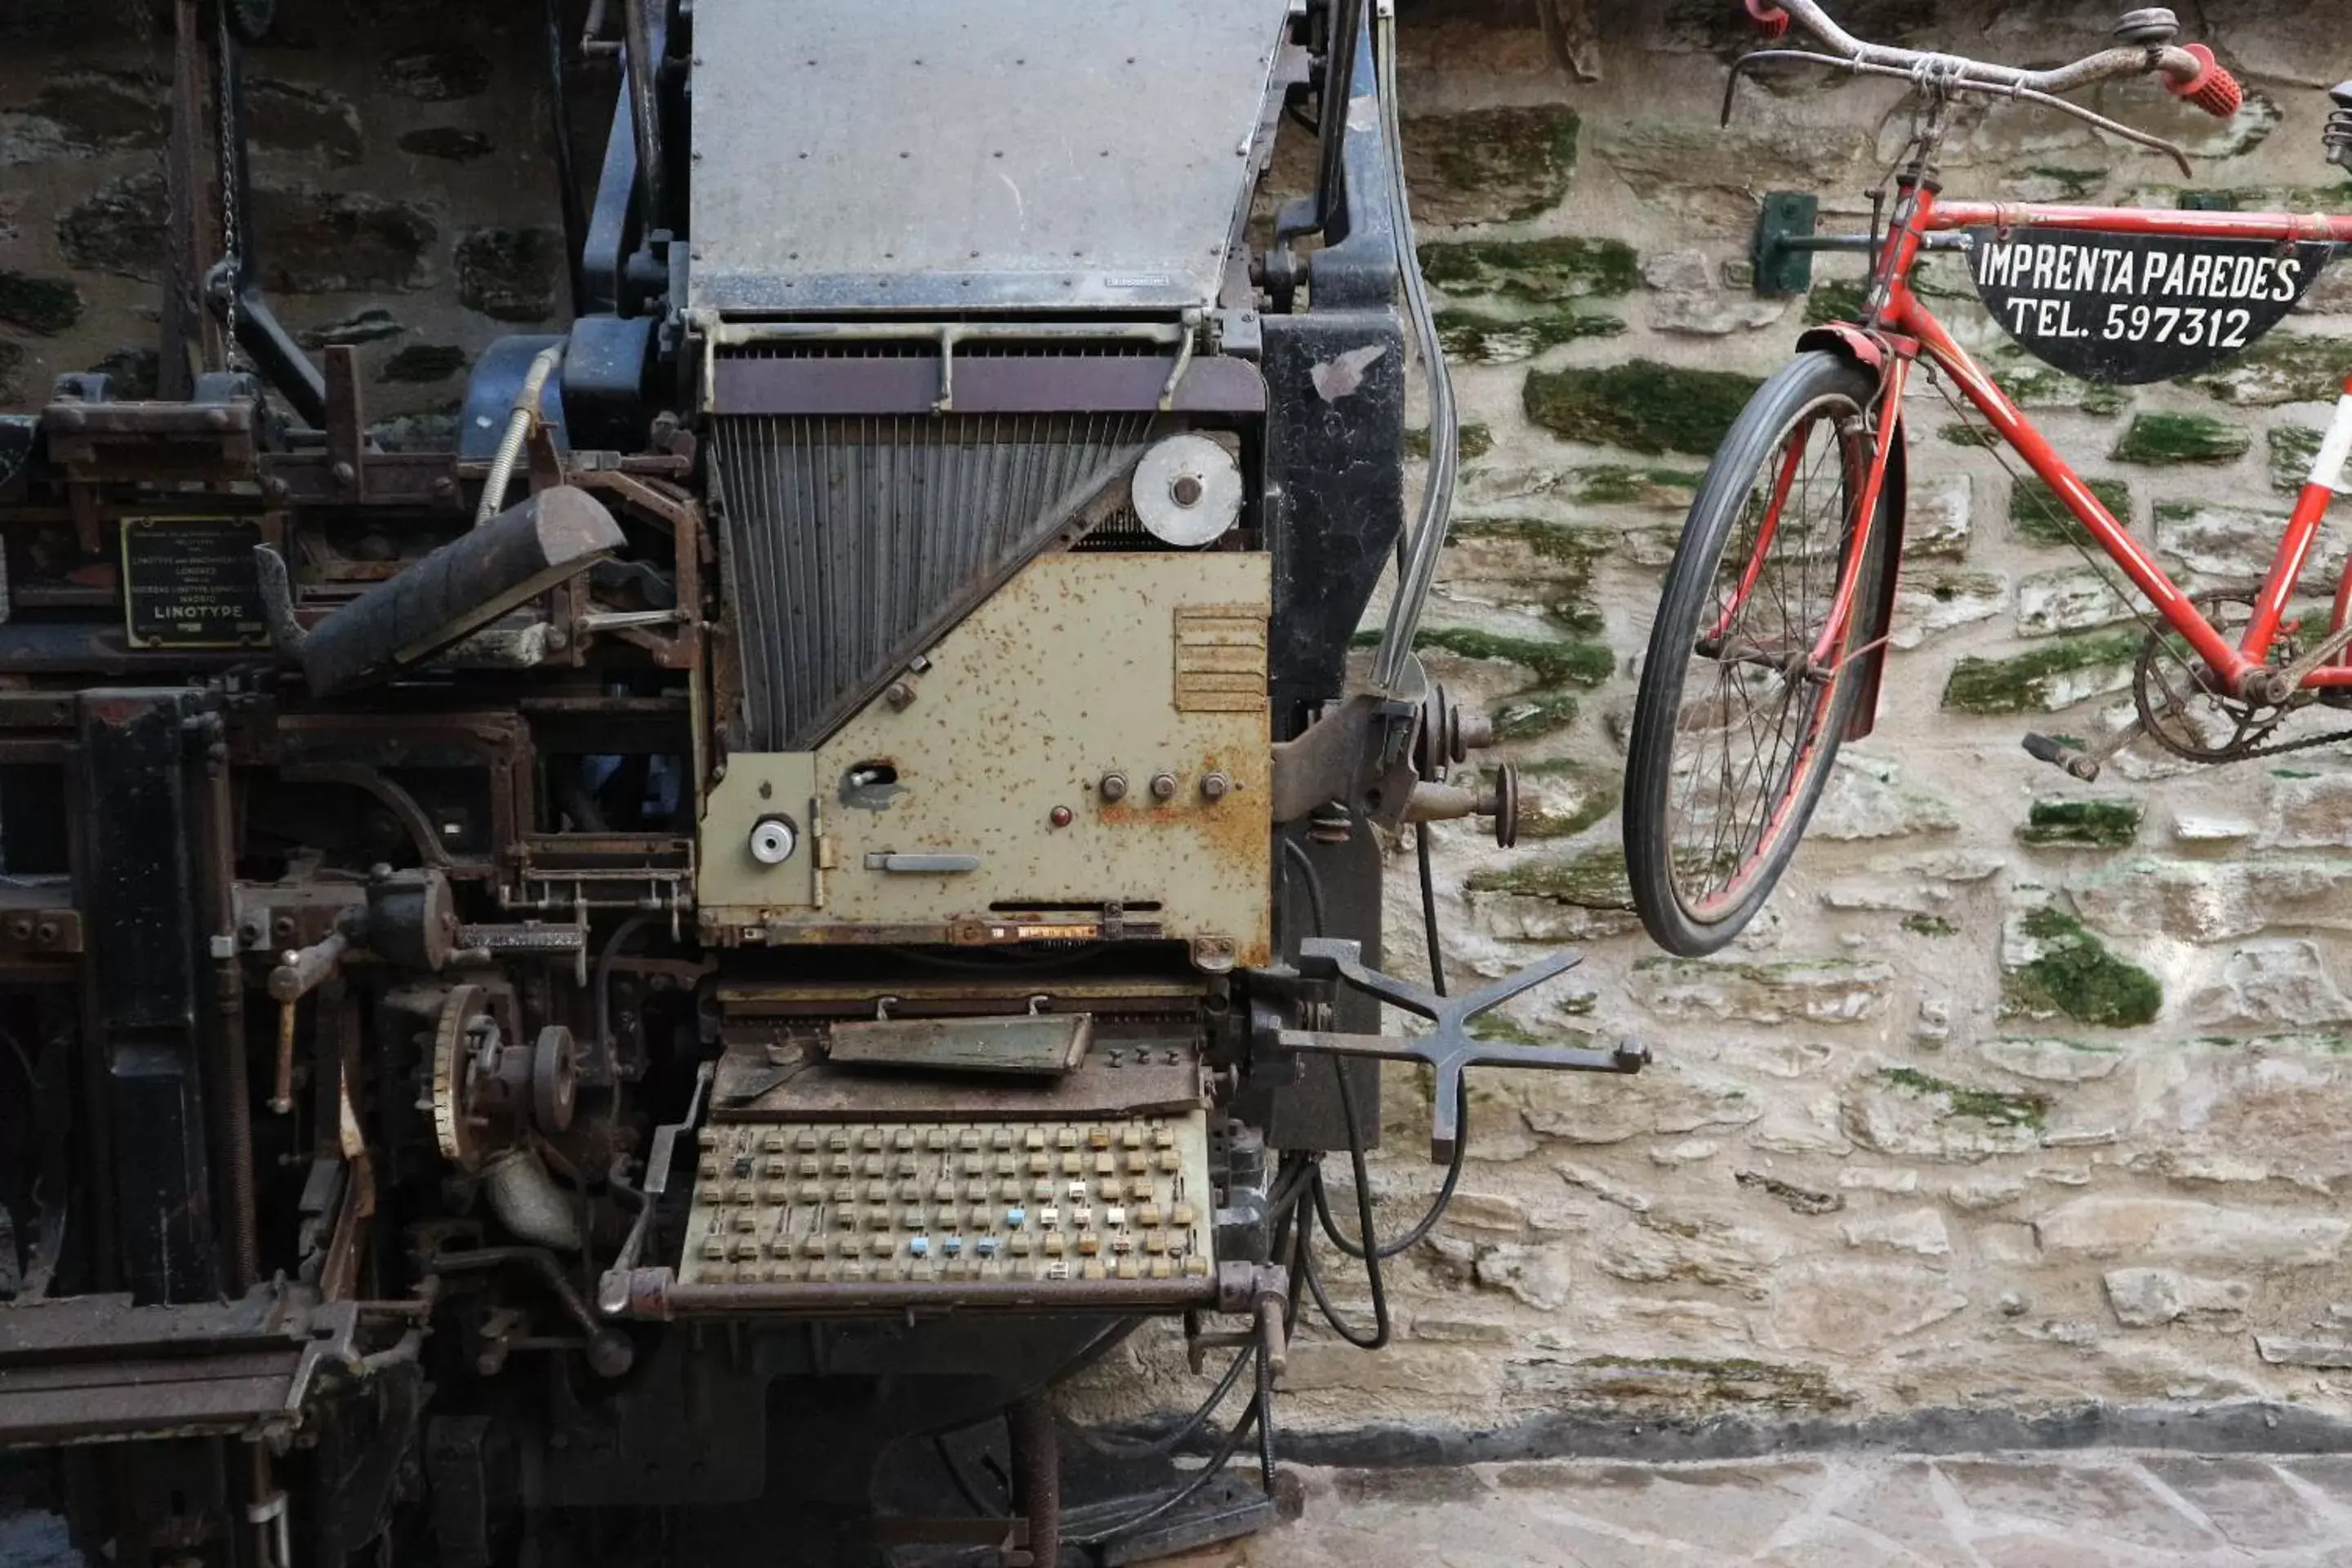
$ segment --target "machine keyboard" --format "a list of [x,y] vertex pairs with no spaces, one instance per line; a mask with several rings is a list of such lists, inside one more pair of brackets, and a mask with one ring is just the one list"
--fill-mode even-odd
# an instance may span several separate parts
[[1212,1274],[1213,1205],[1208,1173],[1206,1112],[1189,1114],[984,1121],[734,1122],[699,1129],[698,1177],[678,1279],[686,1284],[786,1284],[937,1283],[948,1296],[958,1283],[1201,1279]]

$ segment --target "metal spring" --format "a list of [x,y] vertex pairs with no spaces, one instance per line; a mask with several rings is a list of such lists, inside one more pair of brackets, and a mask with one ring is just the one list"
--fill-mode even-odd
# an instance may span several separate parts
[[1318,809],[1308,819],[1307,837],[1314,842],[1328,844],[1342,844],[1349,841],[1352,831],[1352,818],[1347,807],[1334,801]]
[[2337,109],[2331,116],[2324,132],[2324,141],[2330,161],[2352,169],[2352,108]]

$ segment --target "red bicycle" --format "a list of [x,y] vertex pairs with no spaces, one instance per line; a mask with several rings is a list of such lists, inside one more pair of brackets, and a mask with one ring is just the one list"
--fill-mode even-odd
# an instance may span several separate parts
[[[1699,488],[1671,565],[1643,668],[1629,743],[1623,836],[1633,899],[1650,935],[1673,953],[1704,955],[1734,938],[1763,906],[1809,822],[1841,742],[1872,730],[1903,533],[1906,483],[1903,398],[1921,358],[1940,372],[2042,480],[2155,613],[2134,675],[2137,721],[2091,751],[2030,735],[2026,749],[2084,779],[2139,734],[2201,762],[2263,754],[2280,725],[2312,702],[2352,707],[2352,566],[2337,589],[2326,635],[2298,647],[2286,608],[2352,452],[2352,377],[2263,583],[2247,593],[2194,598],[2178,586],[1912,290],[1914,267],[1934,249],[1963,253],[1980,296],[2020,345],[2071,374],[2108,383],[2147,383],[2195,372],[2247,346],[2291,310],[2352,229],[2352,217],[1943,201],[1936,170],[1956,100],[1971,94],[2059,109],[2189,165],[2179,147],[2066,101],[2059,95],[2106,79],[2145,74],[2219,119],[2235,115],[2242,91],[2202,45],[2179,46],[2172,12],[2142,8],[2122,18],[2117,46],[2056,69],[2034,71],[1856,40],[1811,0],[1747,1],[1767,31],[1799,24],[1822,50],[1766,47],[1742,58],[1726,91],[1726,120],[1740,75],[1760,66],[1803,61],[1914,84],[1914,122],[1886,222],[1850,242],[1874,258],[1862,320],[1807,332],[1797,358],[1764,384],[1731,427]],[[2330,160],[2352,170],[2352,81],[2336,88],[2326,142]]]

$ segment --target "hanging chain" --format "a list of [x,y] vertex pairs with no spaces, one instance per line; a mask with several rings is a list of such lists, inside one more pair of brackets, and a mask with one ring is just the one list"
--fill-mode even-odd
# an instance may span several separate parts
[[225,285],[225,315],[223,346],[223,369],[233,373],[238,368],[237,321],[242,279],[237,223],[238,200],[236,121],[231,83],[234,45],[228,21],[228,0],[216,0],[217,49],[215,89],[219,123],[219,171],[223,256],[215,271]]

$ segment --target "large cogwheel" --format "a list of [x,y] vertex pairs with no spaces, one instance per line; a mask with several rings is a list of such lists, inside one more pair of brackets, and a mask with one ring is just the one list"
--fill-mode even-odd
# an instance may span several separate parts
[[473,1036],[476,1025],[487,1018],[486,993],[480,985],[461,984],[451,990],[438,1017],[434,1042],[428,1099],[438,1148],[445,1158],[465,1170],[476,1169],[484,1152],[475,1138],[467,1106],[467,1080],[473,1069],[477,1045]]

